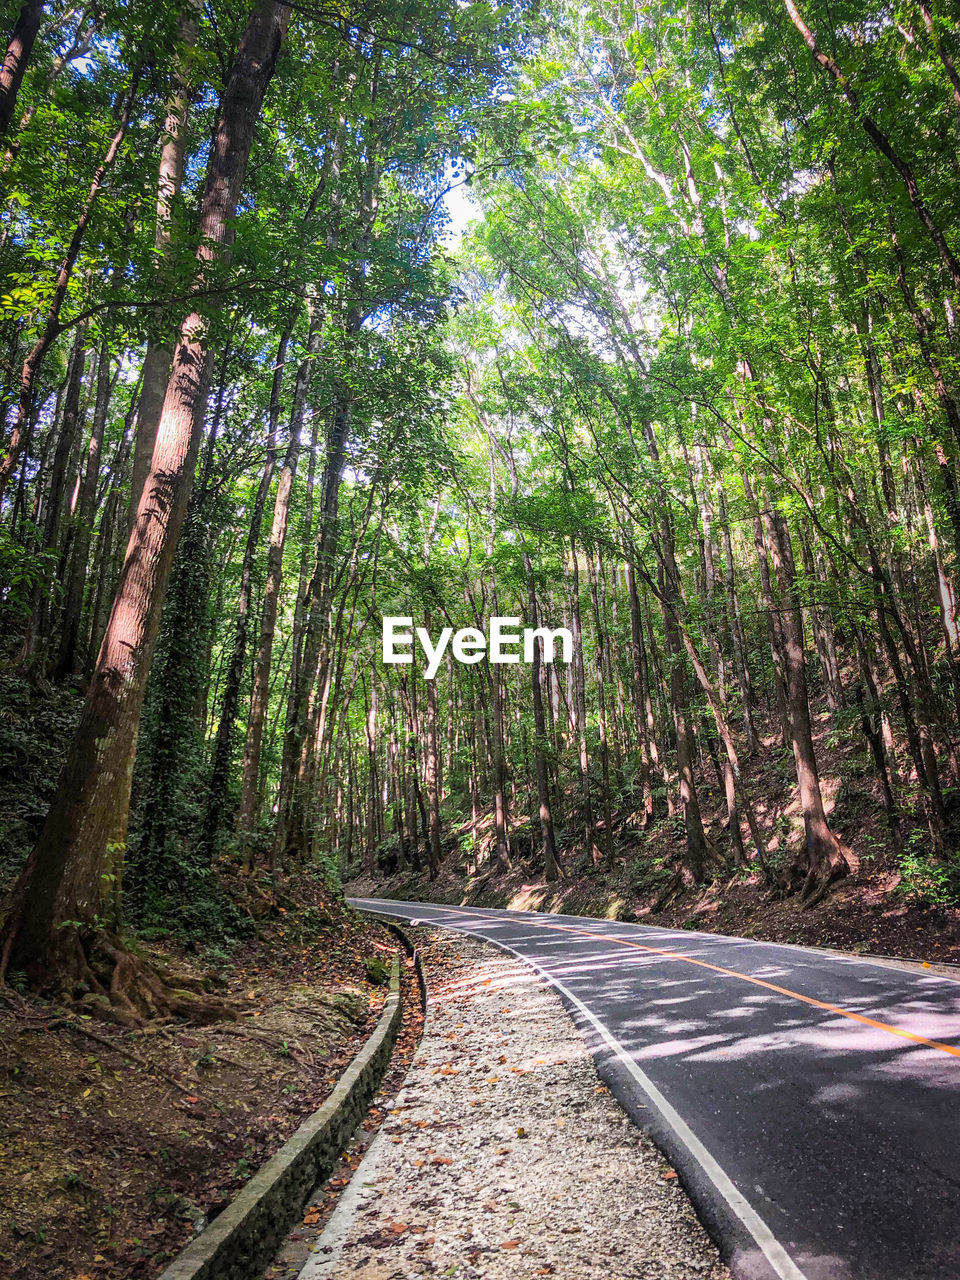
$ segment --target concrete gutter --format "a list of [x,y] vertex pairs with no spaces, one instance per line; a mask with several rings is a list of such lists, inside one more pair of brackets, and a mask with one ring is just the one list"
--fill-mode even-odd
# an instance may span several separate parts
[[374,912],[365,912],[368,917],[382,924],[399,939],[409,957],[413,959],[423,1013],[427,1013],[428,991],[420,951],[414,944],[406,932],[395,922]]
[[158,1280],[250,1280],[261,1275],[292,1226],[298,1221],[312,1191],[333,1170],[347,1142],[368,1109],[388,1065],[401,1023],[399,953],[393,955],[389,994],[375,1030],[339,1080],[327,1101],[304,1121],[282,1148],[257,1172],[213,1222],[165,1268]]

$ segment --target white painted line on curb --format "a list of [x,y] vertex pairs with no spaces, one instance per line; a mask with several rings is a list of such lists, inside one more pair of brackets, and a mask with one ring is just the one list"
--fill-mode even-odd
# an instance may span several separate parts
[[[538,972],[576,1007],[621,1062],[634,1080],[655,1105],[663,1118],[701,1167],[729,1208],[758,1246],[779,1280],[808,1280],[770,1228],[738,1189],[720,1165],[653,1082],[639,1066],[628,1052],[591,1011],[567,986],[532,959],[504,942],[494,938],[483,938],[504,950],[508,951]],[[475,937],[480,936],[477,932],[432,920],[430,926],[453,929]],[[408,918],[398,911],[400,918]]]
[[373,1193],[371,1183],[385,1141],[382,1127],[375,1136],[347,1186],[343,1191],[333,1212],[310,1255],[298,1275],[298,1280],[320,1280],[334,1275],[349,1230],[365,1202]]

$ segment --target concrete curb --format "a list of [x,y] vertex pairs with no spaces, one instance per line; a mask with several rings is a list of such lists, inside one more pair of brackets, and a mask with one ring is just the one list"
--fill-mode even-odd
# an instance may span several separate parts
[[420,951],[402,928],[393,921],[380,917],[376,913],[370,912],[365,914],[383,925],[398,938],[408,955],[413,958],[423,1013],[426,1014],[428,1001],[428,991]]
[[348,1140],[368,1108],[387,1067],[401,1023],[399,955],[394,954],[389,993],[377,1026],[338,1082],[327,1101],[302,1124],[278,1152],[251,1178],[225,1210],[165,1268],[158,1280],[249,1280],[261,1274],[274,1256],[277,1248],[299,1217],[312,1191],[332,1171]]
[[[855,952],[811,944],[771,943],[775,945],[813,953],[830,955],[887,968],[895,968],[910,972],[926,973],[960,982],[960,964],[948,961],[924,961],[901,957],[880,954]],[[748,939],[755,942],[767,941],[759,939]]]

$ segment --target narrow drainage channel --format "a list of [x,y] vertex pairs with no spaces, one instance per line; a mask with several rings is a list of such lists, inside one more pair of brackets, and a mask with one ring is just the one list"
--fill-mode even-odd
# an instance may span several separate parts
[[[265,1280],[296,1280],[336,1208],[340,1198],[386,1117],[390,1101],[400,1089],[420,1042],[425,1019],[424,988],[412,955],[402,955],[400,974],[402,1011],[402,1022],[391,1060],[373,1103],[330,1176],[311,1195],[299,1225],[292,1230],[263,1274]],[[406,936],[396,929],[398,935],[403,940]]]

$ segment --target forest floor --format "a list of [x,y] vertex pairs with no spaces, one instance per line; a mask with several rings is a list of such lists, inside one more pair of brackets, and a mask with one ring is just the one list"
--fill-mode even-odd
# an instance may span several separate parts
[[5,988],[0,990],[0,1274],[13,1280],[133,1280],[154,1275],[219,1210],[325,1098],[369,1033],[386,997],[385,975],[397,941],[385,929],[359,920],[327,894],[318,878],[262,885],[257,936],[242,943],[229,957],[187,953],[168,945],[143,948],[165,966],[203,977],[222,999],[244,1012],[239,1020],[202,1026],[162,1021],[133,1032]]
[[[644,830],[630,804],[613,810],[613,865],[586,855],[573,794],[566,830],[557,828],[562,875],[551,885],[543,878],[538,826],[525,817],[515,821],[510,834],[515,850],[513,870],[491,871],[492,821],[485,815],[475,842],[468,822],[451,816],[445,826],[445,850],[439,876],[432,883],[425,871],[396,871],[396,836],[378,850],[379,871],[357,876],[344,887],[348,895],[551,912],[624,920],[766,940],[931,961],[960,963],[960,908],[950,904],[955,887],[944,884],[925,826],[910,812],[909,778],[902,787],[901,840],[896,840],[887,823],[860,734],[838,730],[833,718],[823,711],[815,718],[815,735],[825,805],[833,830],[856,854],[857,870],[834,886],[822,902],[805,910],[798,894],[785,897],[770,889],[754,861],[736,869],[718,870],[709,885],[683,885],[676,876],[686,850],[682,817],[662,817]],[[743,765],[761,829],[769,835],[763,856],[774,873],[804,839],[792,754],[768,736],[760,753]],[[705,826],[721,852],[728,843],[720,779],[699,788]],[[620,796],[635,794],[627,779]]]
[[798,897],[772,897],[757,874],[742,874],[686,891],[666,909],[654,910],[656,895],[633,889],[633,869],[629,861],[619,857],[616,868],[568,874],[552,885],[522,869],[506,874],[473,873],[446,860],[436,881],[410,873],[388,877],[362,876],[345,887],[348,895],[537,911],[614,919],[792,944],[828,947],[857,953],[960,964],[960,910],[912,903],[897,895],[897,872],[870,867],[838,883],[825,900],[810,910],[803,910]]

